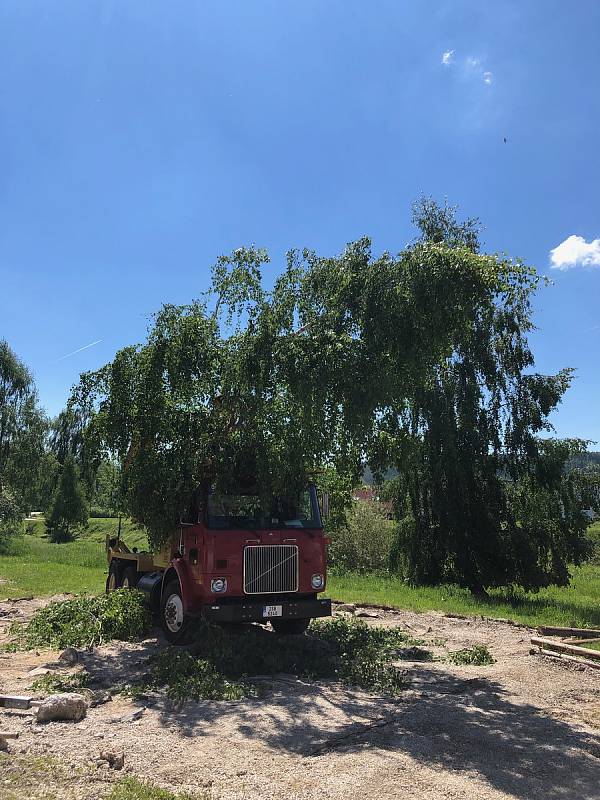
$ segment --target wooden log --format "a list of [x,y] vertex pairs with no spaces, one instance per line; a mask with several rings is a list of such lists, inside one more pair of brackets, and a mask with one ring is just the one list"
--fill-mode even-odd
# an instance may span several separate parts
[[576,636],[580,638],[593,638],[600,637],[600,630],[596,629],[576,628],[564,627],[539,626],[537,629],[538,633],[544,636],[560,636],[565,637],[572,636]]
[[0,731],[0,739],[16,739],[20,736],[18,732],[4,732]]
[[600,662],[591,661],[575,656],[541,648],[540,651],[541,654],[560,660],[567,661],[596,669],[600,669]]
[[0,695],[0,707],[19,709],[30,709],[32,698],[24,696]]
[[531,643],[542,648],[564,652],[600,661],[600,651],[590,649],[545,638],[533,637],[531,639]]

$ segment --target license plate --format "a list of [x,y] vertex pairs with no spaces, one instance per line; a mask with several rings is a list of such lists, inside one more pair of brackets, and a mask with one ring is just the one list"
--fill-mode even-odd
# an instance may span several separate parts
[[270,605],[263,607],[263,617],[282,617],[282,605]]

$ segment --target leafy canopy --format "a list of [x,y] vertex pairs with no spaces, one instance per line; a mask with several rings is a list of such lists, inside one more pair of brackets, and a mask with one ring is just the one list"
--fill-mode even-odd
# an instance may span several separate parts
[[[393,463],[399,474],[392,491],[400,520],[398,541],[392,552],[394,566],[414,583],[456,582],[480,594],[488,587],[515,583],[529,589],[569,582],[568,564],[581,562],[590,552],[585,533],[589,521],[583,510],[595,505],[592,475],[584,476],[580,470],[566,471],[567,462],[585,450],[586,442],[548,440],[540,437],[553,429],[548,418],[570,384],[573,371],[566,369],[553,376],[536,375],[527,336],[532,329],[530,300],[540,281],[533,269],[501,263],[495,292],[474,309],[469,324],[456,329],[451,349],[421,380],[405,403],[392,405],[378,420],[370,461],[382,471]],[[479,248],[477,220],[456,221],[454,209],[423,199],[414,210],[422,241],[442,242],[458,253]]]
[[260,248],[241,248],[216,261],[211,290],[198,300],[183,306],[166,305],[153,317],[145,344],[119,350],[113,362],[97,372],[83,375],[70,404],[90,418],[85,435],[98,457],[115,458],[121,463],[121,509],[148,527],[152,545],[160,545],[181,515],[195,517],[210,486],[254,485],[266,493],[296,488],[325,468],[335,468],[340,475],[358,476],[364,454],[371,449],[381,419],[404,406],[440,362],[449,357],[456,339],[475,324],[481,308],[490,306],[498,293],[529,279],[529,271],[518,262],[474,253],[466,247],[450,247],[443,243],[420,242],[395,255],[386,252],[374,258],[368,238],[349,244],[338,257],[322,257],[309,250],[289,252],[286,267],[268,291],[261,275],[269,257]]

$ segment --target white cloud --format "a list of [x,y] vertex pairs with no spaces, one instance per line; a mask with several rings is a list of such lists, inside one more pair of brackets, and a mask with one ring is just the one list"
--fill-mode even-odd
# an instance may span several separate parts
[[467,59],[467,65],[473,69],[474,69],[478,68],[480,64],[480,60],[478,58],[471,56],[470,55]]
[[600,267],[600,239],[596,239],[588,242],[581,236],[571,235],[562,242],[556,247],[550,251],[550,257],[552,269],[566,270],[580,266],[593,266]]
[[454,55],[455,50],[448,50],[443,53],[441,63],[445,65],[449,65],[452,63]]
[[493,75],[491,72],[487,71],[483,73],[483,79],[484,83],[488,85],[492,84],[493,80]]

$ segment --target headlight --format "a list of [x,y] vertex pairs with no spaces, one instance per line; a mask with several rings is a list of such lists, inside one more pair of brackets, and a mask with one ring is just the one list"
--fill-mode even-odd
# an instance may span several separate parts
[[212,593],[224,593],[227,589],[227,580],[224,578],[218,578],[216,579],[212,579],[210,585]]
[[312,575],[311,580],[311,584],[313,589],[318,590],[323,588],[324,584],[324,576],[319,573]]

